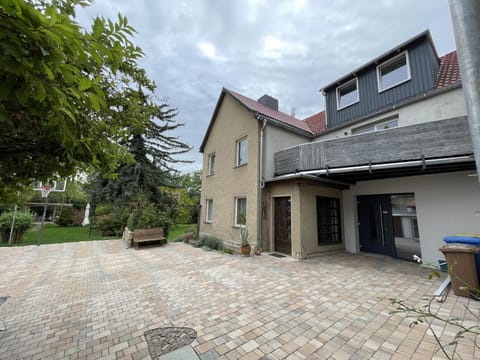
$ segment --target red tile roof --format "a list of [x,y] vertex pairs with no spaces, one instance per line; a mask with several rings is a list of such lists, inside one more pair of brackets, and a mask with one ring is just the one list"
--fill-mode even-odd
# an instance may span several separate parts
[[310,128],[307,123],[294,117],[278,111],[272,109],[254,100],[228,89],[223,89],[227,92],[233,96],[245,106],[252,111],[260,113],[270,118],[291,126],[302,130],[310,134],[314,133]]
[[303,121],[307,123],[307,124],[311,130],[315,135],[320,133],[326,130],[326,122],[325,111],[322,111],[318,113],[304,119]]
[[436,84],[435,89],[441,89],[459,83],[461,80],[461,76],[456,51],[453,51],[440,58],[440,66],[437,75]]

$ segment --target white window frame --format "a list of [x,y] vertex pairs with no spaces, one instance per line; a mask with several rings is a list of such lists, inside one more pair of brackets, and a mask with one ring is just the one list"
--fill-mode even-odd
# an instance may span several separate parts
[[[336,90],[337,110],[345,109],[346,108],[355,104],[359,102],[359,97],[358,78],[356,77],[342,84],[336,88]],[[350,86],[355,81],[356,98],[354,101],[345,105],[341,106],[340,101],[341,96],[340,95],[340,91],[346,87]]]
[[206,199],[206,203],[205,222],[207,223],[212,223],[213,221],[213,199]]
[[208,155],[208,175],[210,176],[215,174],[215,162],[216,158],[215,153],[212,153]]
[[[375,132],[387,130],[395,128],[398,128],[399,117],[398,116],[394,116],[381,120],[381,121],[362,126],[352,129],[352,133],[353,135],[357,135]],[[394,122],[396,122],[396,126],[392,127],[385,128],[386,125],[393,123]]]
[[245,220],[246,222],[247,208],[247,197],[245,196],[239,196],[234,198],[234,225],[235,227],[239,227],[245,224],[242,224],[237,221],[238,219],[239,213],[238,215],[239,205],[239,200],[245,200]]
[[[388,120],[382,121],[381,123],[377,123],[375,126],[375,131],[380,131],[387,130],[395,128],[398,128],[398,116],[397,118],[393,118]],[[394,123],[394,121],[396,126],[389,126],[386,128],[384,127],[390,124]]]
[[[406,50],[402,52],[389,59],[378,65],[376,69],[377,75],[377,80],[378,92],[381,93],[392,88],[411,80],[411,69],[410,67],[408,51]],[[382,88],[381,74],[380,73],[381,69],[386,66],[397,60],[398,58],[402,57],[404,56],[406,60],[407,72],[407,78],[400,81],[389,86],[385,88]]]
[[[244,136],[236,141],[236,159],[235,164],[236,166],[240,166],[248,164],[248,136]],[[241,148],[241,144],[245,142],[246,144],[246,158],[243,162],[239,161],[241,160],[240,156],[241,152],[240,153]]]

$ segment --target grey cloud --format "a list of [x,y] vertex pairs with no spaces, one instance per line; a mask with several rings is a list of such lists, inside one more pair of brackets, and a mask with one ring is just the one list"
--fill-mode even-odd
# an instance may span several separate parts
[[[304,118],[323,109],[323,97],[317,90],[387,50],[429,27],[440,55],[454,49],[453,38],[447,0],[409,0],[399,1],[343,0],[339,1],[241,0],[176,0],[151,1],[145,0],[98,0],[93,7],[82,14],[82,23],[88,23],[88,18],[98,14],[114,18],[119,11],[128,17],[130,24],[139,31],[134,40],[147,53],[142,63],[151,78],[156,79],[158,98],[167,97],[170,105],[179,109],[178,120],[186,125],[176,133],[180,139],[195,148],[187,157],[196,163],[178,168],[184,171],[201,168],[202,158],[198,150],[222,87],[230,88],[255,99],[266,93],[279,98],[280,110],[289,113],[294,106],[297,117]],[[202,41],[213,46],[220,60],[216,61],[203,55],[198,46]],[[277,41],[271,54],[263,54],[266,38]]]

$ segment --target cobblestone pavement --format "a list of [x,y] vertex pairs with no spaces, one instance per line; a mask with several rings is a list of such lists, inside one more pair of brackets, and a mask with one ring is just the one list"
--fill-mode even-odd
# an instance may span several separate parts
[[[411,319],[389,314],[393,308],[385,298],[396,297],[407,300],[411,304],[424,304],[423,296],[434,292],[441,280],[428,280],[427,272],[415,264],[388,258],[337,252],[302,261],[265,255],[248,257],[235,256],[206,251],[181,243],[138,250],[124,248],[120,240],[101,241],[7,248],[0,248],[0,296],[11,296],[0,308],[0,319],[6,323],[7,331],[0,331],[0,359],[150,359],[144,332],[158,327],[171,326],[190,327],[196,330],[198,338],[191,344],[202,359],[443,359],[432,334],[424,323],[410,328]],[[434,304],[442,316],[471,317],[463,305],[469,305],[478,314],[480,303],[450,294],[444,304]],[[480,359],[480,352],[474,349],[472,339],[466,338],[456,347],[463,359]],[[454,336],[454,330],[434,323],[434,329],[446,343]]]

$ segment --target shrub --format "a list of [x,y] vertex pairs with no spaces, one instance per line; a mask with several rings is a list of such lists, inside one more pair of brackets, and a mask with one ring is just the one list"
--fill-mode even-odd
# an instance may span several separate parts
[[233,250],[231,248],[225,247],[222,249],[223,254],[224,253],[229,254],[233,254]]
[[96,213],[95,224],[98,228],[103,236],[120,236],[126,226],[129,215],[128,211],[126,208],[119,206],[113,206],[109,204],[108,205],[102,204],[104,205],[99,205],[96,209]]
[[[31,213],[27,212],[17,212],[15,216],[15,222],[13,231],[12,236],[12,243],[17,243],[21,242],[24,234],[28,229],[32,227],[33,217]],[[0,232],[1,238],[3,242],[8,242],[10,234],[11,227],[13,219],[13,212],[9,211],[4,213],[0,215]]]
[[194,233],[190,232],[186,232],[183,237],[182,239],[184,243],[188,243],[196,238]]
[[198,240],[193,240],[189,242],[191,243],[190,244],[195,247],[202,247],[202,241]]
[[159,210],[151,203],[147,203],[139,206],[131,212],[128,218],[127,226],[132,229],[149,228],[158,227],[162,227],[164,232],[164,236],[168,237],[169,228],[174,224],[171,219],[166,216],[168,215]]
[[81,226],[84,218],[85,216],[85,210],[83,209],[79,209],[73,208],[75,209],[74,212],[75,219],[74,226]]
[[58,226],[62,227],[66,227],[73,226],[76,222],[75,213],[72,207],[67,207],[63,208],[56,222]]
[[200,240],[202,245],[214,250],[220,250],[223,248],[223,244],[222,240],[216,237],[208,235],[204,235],[206,236],[202,236]]

